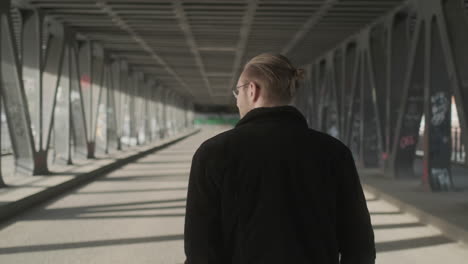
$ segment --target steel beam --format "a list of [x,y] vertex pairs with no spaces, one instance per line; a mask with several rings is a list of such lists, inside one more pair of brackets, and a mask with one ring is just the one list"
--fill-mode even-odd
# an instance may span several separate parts
[[88,157],[88,137],[85,111],[83,97],[83,90],[81,86],[81,77],[79,63],[79,55],[78,44],[74,36],[70,37],[68,45],[69,45],[70,79],[70,88],[71,120],[73,139],[73,154],[78,158],[82,159]]
[[35,149],[34,140],[31,128],[31,120],[29,114],[27,101],[23,84],[18,49],[15,39],[10,11],[10,1],[0,1],[0,36],[1,46],[0,50],[1,66],[0,72],[1,76],[1,87],[11,142],[14,153],[15,161],[15,168],[17,172],[34,173],[34,157]]
[[94,74],[93,43],[90,41],[79,42],[77,47],[78,49],[79,75],[80,73],[79,82],[80,80],[81,93],[86,122],[85,123],[87,139],[87,158],[95,158],[95,123],[94,125],[95,115],[94,110],[96,106],[94,105],[93,100],[94,95],[93,90],[97,89],[95,84],[93,83],[93,79],[96,75]]
[[43,53],[42,42],[44,22],[44,18],[42,13],[36,10],[24,10],[20,12],[22,17],[21,46],[22,77],[25,91],[28,102],[32,130],[35,141],[35,146],[38,151],[41,151],[43,146],[42,127],[42,89],[42,75]]
[[326,66],[326,74],[324,86],[324,97],[320,100],[324,100],[323,111],[324,116],[325,131],[334,137],[338,137],[339,132],[338,128],[339,128],[338,122],[339,123],[338,101],[339,101],[337,88],[336,85],[336,78],[334,60],[333,53],[329,53],[325,60]]
[[135,98],[135,109],[136,117],[137,139],[137,144],[139,145],[143,144],[144,140],[144,132],[145,134],[144,125],[144,98],[144,78],[143,74],[137,74],[136,79],[137,85],[136,83]]
[[351,83],[352,87],[351,96],[351,101],[349,106],[348,121],[347,129],[348,129],[346,137],[349,145],[350,149],[354,155],[355,159],[360,166],[363,165],[361,144],[362,124],[362,99],[361,95],[362,77],[360,73],[362,66],[362,52],[359,48],[357,51],[357,58],[358,64],[354,71],[353,83]]
[[373,98],[376,109],[379,134],[379,145],[382,152],[380,157],[385,162],[388,158],[389,151],[386,142],[387,135],[386,124],[387,109],[388,105],[387,96],[387,83],[388,77],[387,64],[389,52],[387,43],[388,31],[384,24],[376,26],[370,33],[370,38],[368,51],[369,67],[369,74],[371,85],[374,89]]
[[136,115],[136,106],[137,102],[136,100],[137,96],[136,91],[137,93],[137,85],[138,83],[136,75],[133,71],[130,73],[129,92],[128,104],[129,106],[129,143],[131,146],[136,144],[137,142],[138,135]]
[[180,27],[184,33],[187,45],[189,47],[197,66],[199,69],[201,77],[203,80],[208,91],[209,96],[212,97],[212,89],[211,84],[207,77],[206,69],[200,54],[200,49],[199,51],[198,46],[191,28],[191,24],[188,21],[187,15],[182,5],[182,0],[175,0],[172,1],[174,8]]
[[158,112],[157,120],[159,136],[160,140],[161,139],[165,137],[165,121],[164,117],[165,113],[164,106],[164,90],[160,83],[157,88],[157,114]]
[[412,40],[411,48],[408,65],[408,73],[406,74],[403,93],[400,96],[401,104],[394,134],[390,170],[393,177],[413,177],[414,173],[413,168],[413,164],[415,157],[416,144],[419,139],[419,130],[421,119],[423,112],[424,101],[425,69],[426,62],[425,50],[426,46],[425,39],[424,21],[418,20],[416,26],[414,38]]
[[[410,42],[408,30],[409,21],[408,14],[404,13],[397,13],[391,17],[387,23],[388,31],[388,37],[387,41],[389,49],[388,48],[387,73],[389,77],[387,80],[386,101],[385,136],[385,148],[388,153],[384,162],[385,170],[389,172],[389,174],[395,177],[394,171],[391,167],[393,163],[391,161],[389,156],[396,151],[395,146],[393,143],[394,133],[399,112],[400,112],[402,102],[401,97],[403,90],[406,73],[408,72],[408,59],[410,47]],[[407,137],[406,141],[410,141],[414,143],[414,138]]]
[[[142,82],[137,80],[134,87],[129,81],[127,64],[125,71],[115,64],[111,67],[104,59],[105,51],[95,43],[87,40],[82,34],[78,36],[76,32],[58,22],[54,18],[47,16],[27,1],[17,0],[14,7],[23,8],[20,13],[20,39],[16,39],[13,29],[10,2],[6,1],[0,4],[0,27],[1,41],[0,54],[2,61],[0,70],[2,95],[15,158],[16,171],[37,174],[49,174],[47,161],[49,146],[53,146],[56,160],[71,164],[73,159],[86,156],[92,159],[95,155],[97,133],[102,139],[97,146],[105,152],[121,148],[121,138],[124,134],[124,124],[130,110],[129,97],[142,102],[140,111],[144,114],[143,120],[135,120],[144,131],[146,142],[150,142],[156,136],[156,129],[161,129],[155,124],[160,115],[163,119],[163,112],[155,109],[162,106],[157,101],[157,94],[152,89],[153,81]],[[180,98],[175,92],[166,98],[170,105],[170,109],[164,117],[166,121],[171,121],[171,133],[175,133],[186,126],[185,110]],[[100,7],[110,15],[118,19],[119,17],[105,2],[100,1]],[[129,88],[134,88],[138,91],[132,95]],[[146,47],[138,38],[136,41]],[[99,119],[105,119],[102,125]]]
[[103,141],[105,130],[102,125],[106,123],[102,120],[101,114],[105,109],[101,102],[101,94],[103,89],[104,73],[104,52],[96,43],[92,42],[90,44],[90,76],[91,82],[89,102],[89,112],[90,117],[89,121],[90,127],[90,140],[89,138],[92,154],[88,157],[94,157],[97,151],[103,152],[105,143]]
[[70,38],[69,33],[65,31],[65,44],[62,65],[59,77],[59,85],[56,94],[56,103],[53,111],[54,115],[53,118],[54,134],[54,161],[58,163],[72,164],[72,122],[71,99],[71,85],[72,81],[71,70],[71,64],[72,50],[69,44]]
[[123,137],[127,139],[130,137],[129,128],[129,99],[130,95],[129,92],[130,90],[129,85],[131,84],[128,69],[128,64],[123,61],[119,63],[120,73],[118,76],[120,79],[120,112],[119,116],[120,128],[120,134],[121,138],[120,143],[121,148],[125,147],[122,141]]
[[[344,112],[348,116],[345,118],[344,131],[344,137],[345,143],[350,145],[351,148],[352,144],[352,136],[353,126],[356,126],[355,113],[358,102],[359,104],[357,94],[358,90],[359,80],[360,57],[360,52],[357,48],[357,45],[354,43],[347,47],[346,75],[347,81],[348,86],[345,93],[346,98],[344,107],[346,108]],[[355,150],[358,147],[354,146]]]
[[358,67],[357,50],[356,45],[353,41],[352,43],[346,44],[342,49],[344,53],[344,71],[345,85],[343,86],[342,109],[343,115],[341,127],[342,127],[342,139],[345,143],[349,143],[349,130],[351,116],[351,112],[350,112],[354,97],[354,92],[357,74]]
[[93,94],[92,101],[93,106],[92,109],[94,113],[92,117],[93,121],[93,126],[94,142],[96,150],[95,151],[100,154],[106,153],[107,149],[107,121],[106,108],[107,96],[106,77],[106,67],[104,53],[101,49],[96,49],[95,45],[92,50],[96,53],[93,57],[93,86],[92,90]]
[[[452,189],[453,185],[450,172],[451,144],[450,102],[453,94],[456,101],[465,143],[467,145],[467,108],[468,80],[464,80],[468,74],[468,52],[465,47],[468,46],[468,22],[463,1],[411,0],[390,13],[346,41],[311,64],[317,71],[318,80],[314,86],[321,90],[320,96],[328,104],[333,103],[333,97],[324,97],[323,87],[330,85],[323,71],[324,66],[329,64],[328,56],[332,51],[335,55],[343,51],[344,63],[335,58],[333,64],[334,76],[332,80],[337,87],[340,82],[339,64],[343,64],[343,83],[340,112],[347,113],[340,120],[340,130],[343,134],[342,138],[358,156],[358,162],[362,165],[380,165],[383,161],[386,174],[395,177],[414,177],[413,164],[415,157],[416,144],[419,140],[419,131],[423,111],[426,118],[424,142],[423,182],[429,189],[435,191]],[[368,146],[377,146],[371,150]],[[318,126],[323,130],[327,128]],[[383,155],[379,156],[381,150]]]
[[43,78],[44,74],[43,69],[44,57],[45,53],[43,47],[44,16],[39,10],[23,10],[20,12],[22,19],[21,42],[22,77],[29,108],[28,110],[31,118],[31,127],[34,138],[36,151],[34,154],[34,174],[48,174],[47,154],[48,146],[44,146],[44,141],[47,142],[48,123],[43,123],[49,121],[48,117],[44,111],[44,101],[49,99],[44,97]]
[[149,117],[150,137],[152,142],[153,142],[159,139],[158,137],[157,124],[157,104],[156,97],[157,99],[156,83],[152,83],[150,87],[149,94]]
[[316,26],[319,22],[327,13],[339,0],[326,0],[317,11],[312,14],[302,26],[295,34],[288,44],[284,47],[281,53],[286,54],[290,53],[293,48],[300,42],[301,42],[314,26]]
[[145,143],[147,143],[151,142],[151,133],[150,118],[150,114],[149,110],[150,106],[150,94],[151,82],[146,75],[143,81],[143,92],[142,96],[143,104],[143,129],[145,141]]
[[122,83],[123,85],[122,77],[123,73],[122,71],[121,60],[114,60],[111,66],[111,70],[110,71],[112,75],[113,90],[114,96],[113,100],[114,104],[114,110],[116,134],[116,149],[121,151],[122,147],[121,145],[122,129],[122,104],[123,90]]
[[135,42],[139,44],[143,50],[144,50],[159,64],[164,67],[166,71],[183,86],[189,95],[193,96],[193,92],[187,84],[160,55],[156,53],[154,48],[135,30],[130,26],[126,20],[122,19],[122,16],[116,12],[108,2],[103,0],[97,0],[97,6],[100,7],[103,12],[107,14],[120,29],[126,32],[133,38]]
[[[258,0],[252,0],[248,2],[247,10],[245,10],[242,20],[238,41],[236,47],[235,55],[232,67],[232,76],[231,80],[229,84],[229,88],[234,87],[241,73],[241,67],[242,67],[241,63],[245,54],[246,49],[248,41],[255,15],[258,4]],[[231,100],[231,97],[228,98]]]
[[[318,76],[317,87],[317,94],[319,98],[325,98],[326,86],[326,82],[327,78],[326,74],[326,64],[325,60],[321,60],[321,61],[317,63]],[[324,100],[319,100],[318,103],[318,129],[322,131],[326,130],[325,129],[325,121],[326,113],[323,112],[327,109],[323,105],[327,102]]]
[[361,155],[362,165],[367,168],[377,168],[381,167],[382,138],[380,127],[379,109],[378,107],[379,103],[376,96],[377,92],[376,89],[375,80],[373,76],[372,64],[370,56],[370,32],[367,31],[362,33],[362,41],[361,45],[363,45],[361,77],[361,111],[362,115],[361,124],[361,137],[360,141],[361,145]]
[[[466,152],[468,144],[468,58],[468,30],[468,19],[466,13],[466,3],[461,0],[454,0],[450,1],[443,1],[442,11],[438,18],[440,24],[441,38],[446,56],[447,60],[447,64],[450,74],[450,80],[453,88],[461,130],[461,136]],[[468,165],[468,158],[465,158],[466,165]]]
[[[5,182],[3,179],[3,172],[2,167],[4,166],[0,166],[0,188],[6,186]],[[0,149],[3,149],[3,147],[1,143],[2,141],[2,126],[3,121],[0,121]],[[3,108],[3,101],[1,93],[0,94],[0,117],[2,116]],[[3,153],[0,153],[0,164],[2,164],[2,159]]]
[[105,58],[104,65],[105,63],[104,74],[104,87],[105,99],[105,110],[106,134],[106,142],[105,153],[107,154],[110,152],[118,149],[118,145],[119,139],[117,131],[117,117],[116,115],[117,113],[115,105],[115,93],[114,78],[112,69],[113,63],[109,57],[105,53]]
[[333,77],[336,91],[334,92],[336,93],[338,121],[337,128],[338,126],[338,138],[343,138],[342,131],[343,131],[343,127],[344,114],[343,110],[344,94],[345,79],[344,72],[345,74],[344,68],[345,64],[344,55],[341,49],[337,49],[333,54],[333,62],[334,66],[333,68],[334,72]]
[[423,182],[433,191],[450,190],[454,187],[451,175],[451,113],[451,105],[452,91],[446,64],[442,48],[438,19],[434,18],[426,20],[426,36],[428,64],[426,71],[425,100],[425,116],[426,120],[425,125],[423,175]]
[[311,78],[311,88],[310,95],[312,98],[308,100],[311,101],[312,105],[311,108],[312,112],[308,114],[310,115],[309,119],[311,119],[312,128],[317,129],[319,129],[319,119],[318,112],[319,103],[318,105],[319,99],[318,89],[319,85],[319,73],[318,64],[314,62],[311,66],[310,72]]

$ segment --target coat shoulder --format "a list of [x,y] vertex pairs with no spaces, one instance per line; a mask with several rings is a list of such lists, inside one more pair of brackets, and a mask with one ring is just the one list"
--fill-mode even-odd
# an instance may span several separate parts
[[316,141],[321,147],[333,150],[333,152],[338,154],[339,155],[344,153],[350,151],[349,149],[343,142],[336,138],[328,134],[312,129],[308,129],[309,131],[309,135],[316,140]]
[[204,141],[200,146],[196,152],[200,154],[203,153],[206,155],[216,155],[222,153],[226,145],[227,140],[233,132],[233,129],[230,129],[230,130],[223,132]]

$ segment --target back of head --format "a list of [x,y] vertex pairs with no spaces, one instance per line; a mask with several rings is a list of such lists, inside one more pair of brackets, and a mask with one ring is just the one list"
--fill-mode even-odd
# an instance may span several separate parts
[[264,91],[264,98],[268,101],[277,104],[289,104],[294,96],[296,91],[299,87],[299,80],[303,79],[304,75],[304,69],[296,69],[285,56],[279,54],[263,53],[253,58],[245,65],[243,73],[245,79],[251,81],[256,82]]

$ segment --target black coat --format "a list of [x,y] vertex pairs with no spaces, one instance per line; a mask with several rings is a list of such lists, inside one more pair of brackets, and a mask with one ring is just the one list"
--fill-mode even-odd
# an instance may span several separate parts
[[336,264],[366,264],[375,262],[374,237],[366,202],[352,156],[348,148],[338,140],[323,133],[308,128],[306,121],[299,111],[290,106],[256,108],[246,114],[233,129],[215,136],[202,144],[193,157],[189,183],[185,223],[185,251],[188,264]]

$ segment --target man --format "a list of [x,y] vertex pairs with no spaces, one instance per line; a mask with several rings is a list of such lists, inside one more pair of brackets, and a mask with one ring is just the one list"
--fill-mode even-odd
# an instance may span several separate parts
[[306,121],[299,111],[288,105],[291,101],[299,80],[303,74],[302,70],[295,69],[284,55],[262,54],[247,62],[234,90],[241,119],[235,128],[211,138],[202,144],[194,155],[190,175],[185,222],[185,250],[188,264],[280,264],[336,264],[366,264],[375,262],[374,237],[366,202],[352,156],[348,148],[335,138],[308,128]]

